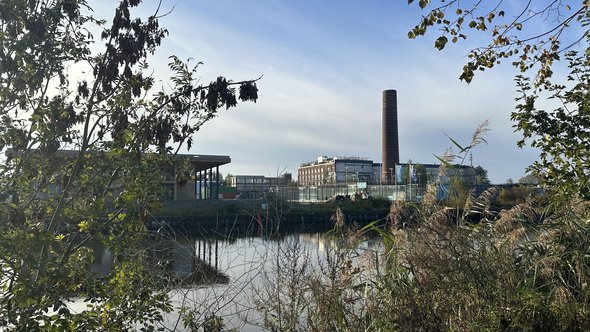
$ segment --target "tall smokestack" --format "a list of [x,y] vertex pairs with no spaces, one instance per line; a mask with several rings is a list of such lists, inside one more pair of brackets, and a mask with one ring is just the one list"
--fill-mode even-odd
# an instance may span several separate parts
[[384,90],[382,96],[382,179],[382,183],[390,184],[394,182],[392,177],[395,172],[395,165],[399,163],[399,146],[398,131],[397,108],[397,94],[396,90]]

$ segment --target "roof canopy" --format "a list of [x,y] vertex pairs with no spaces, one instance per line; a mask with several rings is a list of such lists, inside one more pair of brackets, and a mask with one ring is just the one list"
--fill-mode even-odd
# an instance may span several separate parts
[[[201,171],[209,169],[230,163],[232,159],[228,156],[218,155],[209,155],[187,154],[170,154],[169,157],[173,159],[181,160],[182,159],[186,160],[194,166],[195,171]],[[79,150],[58,150],[56,153],[63,156],[70,157],[74,157],[78,155]],[[19,156],[20,152],[16,151],[13,149],[7,149],[6,155],[10,157]]]
[[196,172],[216,167],[227,164],[231,162],[231,158],[229,156],[213,155],[205,155],[183,154],[178,154],[173,157],[183,159],[187,158],[189,162],[194,165]]

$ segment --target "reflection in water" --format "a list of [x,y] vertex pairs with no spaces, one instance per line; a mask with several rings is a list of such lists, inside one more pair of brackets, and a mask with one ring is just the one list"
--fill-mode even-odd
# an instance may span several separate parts
[[219,262],[219,244],[220,240],[205,240],[195,239],[191,244],[191,267],[190,274],[186,280],[190,284],[196,285],[207,284],[225,284],[229,282],[229,277],[218,270]]
[[[148,261],[153,265],[154,269],[161,268],[163,273],[169,278],[184,286],[188,285],[199,286],[197,285],[227,284],[230,278],[225,274],[219,271],[219,248],[228,245],[230,241],[215,239],[183,238],[178,240],[166,239],[160,239],[146,249],[150,256]],[[98,244],[94,245],[95,260],[91,267],[92,271],[102,276],[106,275],[110,272],[114,265],[115,257],[108,249]]]
[[[329,249],[337,245],[332,238],[326,237],[319,232],[297,232],[274,237],[254,236],[235,236],[203,233],[184,236],[174,234],[151,240],[147,247],[154,270],[161,270],[177,282],[176,286],[170,293],[175,308],[188,307],[200,321],[212,315],[222,318],[227,327],[243,331],[259,331],[262,318],[256,308],[256,299],[254,295],[262,289],[266,278],[276,272],[276,264],[281,264],[278,260],[281,252],[288,251],[293,245],[300,245],[302,252],[300,259],[309,260],[310,266],[315,266],[324,259]],[[102,247],[95,247],[95,262],[91,269],[104,276],[111,269],[115,258],[112,253]],[[177,310],[165,316],[165,328],[175,327],[177,329],[182,326],[180,312]],[[374,240],[369,240],[360,245],[370,247],[374,245]]]

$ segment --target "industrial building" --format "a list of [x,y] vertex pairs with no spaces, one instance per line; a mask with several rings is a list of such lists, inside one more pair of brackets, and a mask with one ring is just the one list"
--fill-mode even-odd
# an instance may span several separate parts
[[392,199],[399,199],[418,200],[427,185],[436,180],[442,186],[448,186],[455,178],[468,186],[476,185],[476,175],[474,167],[461,165],[451,165],[441,173],[439,164],[400,163],[397,100],[397,90],[383,90],[382,95],[382,163],[375,163],[371,160],[355,157],[332,157],[320,156],[314,161],[301,164],[298,170],[298,182],[301,190],[306,191],[305,200],[318,200],[327,199],[333,194],[368,192],[374,195],[386,196]]
[[[441,186],[448,186],[453,179],[459,179],[466,185],[471,186],[476,184],[476,176],[474,168],[470,166],[453,165],[447,168],[444,174],[440,174],[440,165],[432,164],[400,163],[398,122],[397,105],[397,90],[384,90],[382,94],[382,163],[376,163],[370,159],[358,157],[336,157],[320,156],[315,160],[301,164],[298,170],[298,187],[288,185],[292,182],[290,173],[275,177],[268,177],[260,175],[240,175],[230,176],[226,179],[239,198],[259,198],[264,192],[275,192],[288,200],[311,201],[319,201],[326,200],[336,195],[365,194],[384,197],[391,199],[419,200],[427,184],[437,180]],[[176,195],[181,194],[177,189]]]
[[394,180],[396,175],[396,165],[400,165],[399,150],[399,140],[397,108],[397,90],[385,90],[382,94],[382,163],[380,164],[367,159],[352,157],[335,157],[329,158],[325,156],[318,157],[316,161],[304,163],[298,168],[298,181],[300,186],[317,186],[335,184],[349,183],[353,182],[371,184],[394,184]]
[[381,170],[381,165],[370,160],[357,157],[335,157],[329,158],[326,156],[320,156],[314,161],[301,164],[298,170],[298,181],[300,186],[315,186],[356,182],[362,182],[370,184],[375,184],[379,182]]

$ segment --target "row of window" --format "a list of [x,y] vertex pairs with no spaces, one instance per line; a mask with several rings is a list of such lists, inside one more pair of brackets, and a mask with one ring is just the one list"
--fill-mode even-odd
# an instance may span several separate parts
[[325,168],[319,168],[315,167],[317,168],[301,169],[300,168],[299,173],[300,175],[319,174],[323,174],[326,172],[333,172],[334,170],[334,168],[333,167]]
[[282,178],[252,178],[236,177],[233,183],[240,184],[273,184],[286,183],[286,180]]

